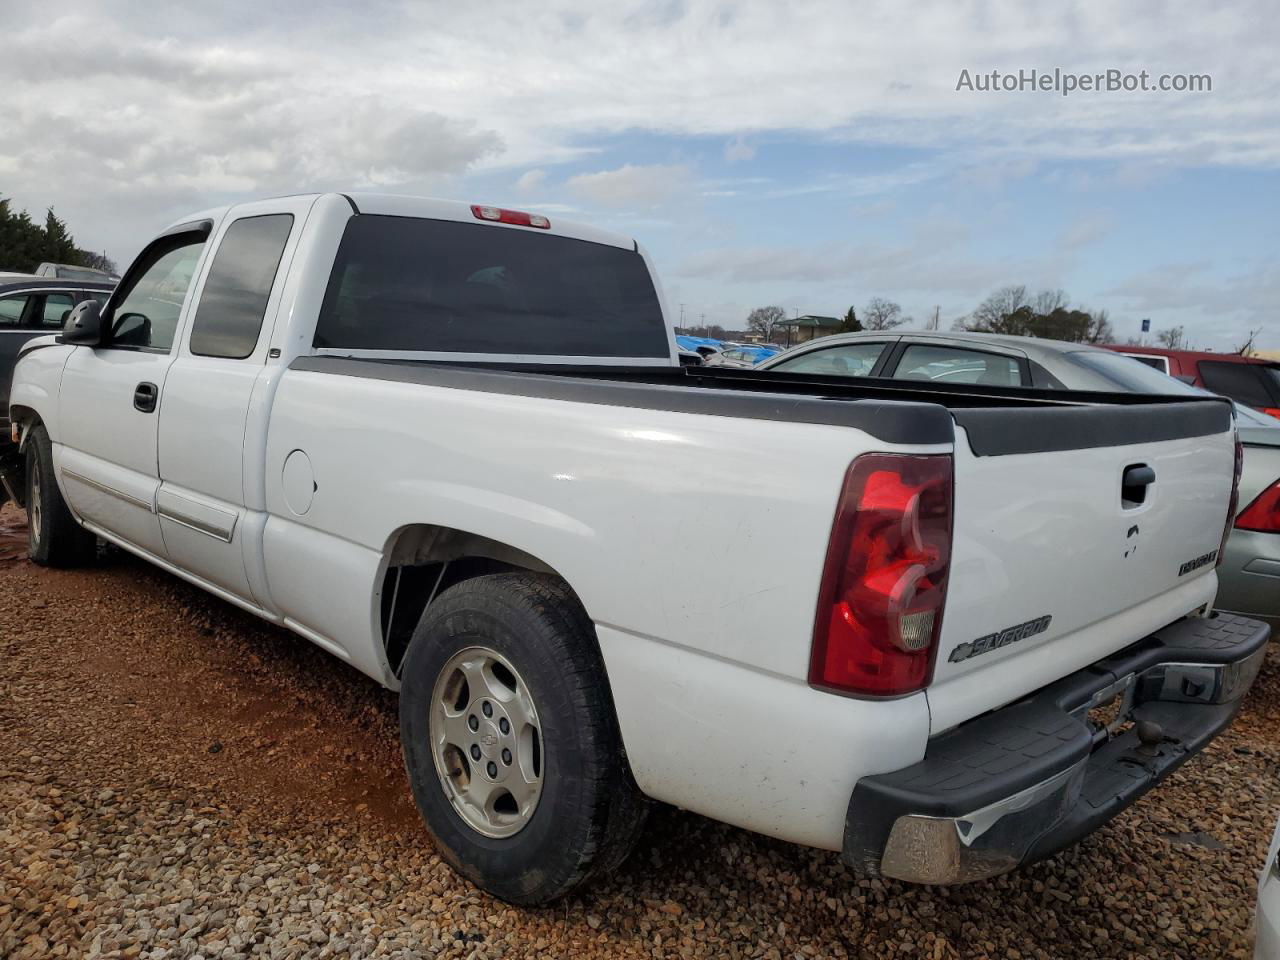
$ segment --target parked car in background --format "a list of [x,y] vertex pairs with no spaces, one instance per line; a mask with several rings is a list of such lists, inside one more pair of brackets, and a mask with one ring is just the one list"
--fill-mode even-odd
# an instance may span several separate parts
[[1254,960],[1280,960],[1280,824],[1278,824],[1260,875],[1258,900],[1256,916],[1256,939]]
[[[877,377],[989,386],[1143,393],[1154,395],[1201,395],[1207,391],[1168,376],[1137,359],[1083,344],[989,334],[954,332],[916,332],[893,334],[867,332],[833,336],[810,342],[763,363],[759,369],[793,373]],[[1220,559],[1218,607],[1260,619],[1280,629],[1280,422],[1237,402],[1236,421],[1244,455],[1237,517]]]
[[698,353],[704,360],[709,357],[721,351],[724,347],[723,341],[710,338],[698,337],[687,335],[676,335],[675,339],[678,349]]
[[770,347],[751,345],[734,344],[728,345],[718,353],[713,354],[706,359],[707,365],[746,368],[752,367],[777,354],[777,350]]
[[1155,347],[1109,344],[1099,346],[1133,358],[1179,380],[1199,386],[1280,419],[1280,363],[1262,358],[1201,351],[1173,350]]
[[119,279],[119,275],[100,269],[75,265],[42,262],[35,271],[36,276],[55,279],[82,281],[106,281],[115,284]]
[[0,275],[0,446],[8,442],[8,404],[11,376],[20,347],[29,340],[40,335],[60,332],[66,315],[81,301],[93,298],[105,304],[114,282],[53,280],[23,275]]
[[[29,343],[15,373],[10,410],[22,434],[32,560],[54,566],[91,558],[99,535],[320,646],[400,694],[401,739],[413,794],[443,856],[484,889],[515,903],[544,903],[622,862],[638,835],[647,796],[774,837],[837,851],[856,873],[927,883],[971,882],[1053,854],[1099,827],[1181,765],[1231,722],[1265,654],[1266,624],[1211,612],[1218,581],[1213,563],[1233,514],[1237,460],[1230,403],[1214,396],[1141,399],[1117,391],[1080,400],[1002,389],[975,397],[941,384],[844,382],[708,367],[681,369],[652,264],[633,238],[525,212],[410,197],[323,195],[278,197],[194,214],[148,243],[108,302],[77,305],[61,337]],[[1098,721],[1099,704],[1116,706],[1117,726]],[[695,497],[717,509],[675,510]]]

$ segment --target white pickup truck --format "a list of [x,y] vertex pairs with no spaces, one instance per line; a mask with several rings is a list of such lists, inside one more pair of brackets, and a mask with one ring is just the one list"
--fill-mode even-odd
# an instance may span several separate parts
[[32,559],[53,566],[91,559],[98,536],[314,642],[400,694],[404,758],[415,799],[443,854],[477,884],[512,903],[545,903],[626,857],[651,797],[763,834],[839,852],[860,873],[948,884],[987,877],[1051,854],[1107,821],[1228,725],[1260,665],[1267,627],[1213,612],[1216,561],[1232,510],[1235,430],[1229,402],[848,379],[681,366],[649,259],[632,239],[517,211],[397,196],[289,196],[203,212],[172,226],[144,249],[105,305],[81,303],[59,337],[33,341],[16,366],[10,412],[24,459],[14,486],[29,512]]

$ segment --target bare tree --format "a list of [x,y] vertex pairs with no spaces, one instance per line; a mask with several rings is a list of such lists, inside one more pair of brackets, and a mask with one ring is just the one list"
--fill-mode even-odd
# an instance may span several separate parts
[[902,309],[898,303],[879,297],[873,297],[863,309],[861,320],[863,328],[867,330],[885,330],[894,328],[910,320],[902,315]]
[[1055,290],[1044,290],[1037,293],[1030,304],[1035,314],[1046,316],[1057,310],[1066,310],[1071,300],[1061,288]]
[[1094,343],[1115,343],[1115,331],[1109,319],[1109,313],[1106,309],[1096,310],[1088,310],[1083,311],[1091,317],[1085,342]]
[[997,290],[984,300],[973,312],[965,329],[994,332],[1004,332],[1009,318],[1021,310],[1030,306],[1025,285],[1010,285]]
[[747,319],[747,329],[752,332],[758,334],[767,342],[772,342],[776,326],[786,320],[786,313],[784,309],[778,306],[767,306],[752,310]]
[[1234,352],[1242,356],[1251,356],[1254,349],[1254,343],[1257,336],[1261,331],[1261,327],[1250,331],[1246,340],[1238,347],[1234,349]]
[[1183,326],[1177,326],[1158,331],[1156,335],[1157,342],[1169,349],[1180,349],[1184,347],[1186,343],[1185,332]]

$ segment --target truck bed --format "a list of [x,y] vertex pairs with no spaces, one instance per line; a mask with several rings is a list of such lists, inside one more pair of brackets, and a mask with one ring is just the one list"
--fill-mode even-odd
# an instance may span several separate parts
[[1190,399],[1115,392],[1060,391],[808,375],[714,367],[641,367],[469,364],[403,359],[373,359],[320,355],[297,357],[290,369],[513,395],[691,413],[854,427],[888,443],[934,444],[954,442],[956,424],[963,426],[974,454],[981,456],[1077,449],[1202,436],[1230,429],[1231,405],[1221,398]]

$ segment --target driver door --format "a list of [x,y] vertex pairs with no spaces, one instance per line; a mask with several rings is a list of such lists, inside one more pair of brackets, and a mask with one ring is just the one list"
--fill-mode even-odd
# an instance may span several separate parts
[[55,457],[63,493],[72,509],[91,529],[154,558],[166,556],[155,504],[158,485],[158,414],[179,331],[185,321],[192,278],[197,274],[212,223],[205,221],[172,229],[146,248],[119,283],[104,312],[105,341],[98,347],[79,346],[70,354],[62,375]]

